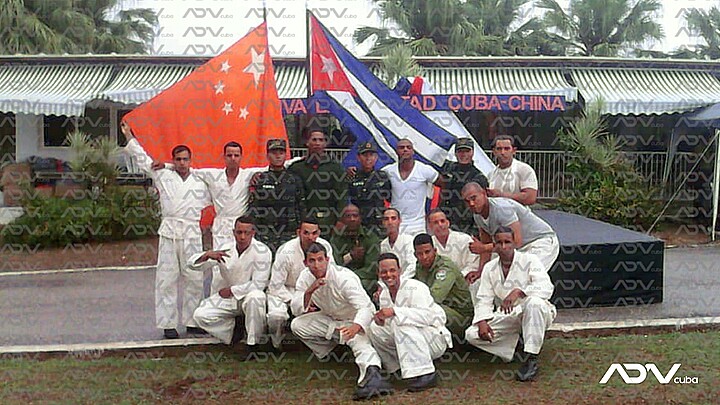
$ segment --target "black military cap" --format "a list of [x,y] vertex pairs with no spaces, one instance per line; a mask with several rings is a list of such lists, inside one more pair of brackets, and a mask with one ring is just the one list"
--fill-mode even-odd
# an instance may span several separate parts
[[369,151],[377,153],[377,147],[371,142],[364,142],[359,145],[358,149],[358,153],[361,154]]
[[267,151],[278,149],[286,150],[286,141],[282,139],[271,139],[267,141]]
[[472,139],[470,138],[459,138],[457,141],[455,148],[456,150],[464,148],[469,149],[474,149],[474,144]]

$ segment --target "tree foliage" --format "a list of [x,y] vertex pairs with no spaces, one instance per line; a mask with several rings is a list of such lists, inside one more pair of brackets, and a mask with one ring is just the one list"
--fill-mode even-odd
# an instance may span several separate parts
[[618,56],[619,51],[630,47],[640,45],[646,41],[663,39],[664,35],[661,25],[655,21],[655,16],[663,7],[659,0],[571,0],[567,13],[556,0],[539,0],[537,4],[541,8],[547,10],[543,19],[547,27],[556,31],[558,35],[555,39],[559,40],[558,44],[564,46],[570,54],[575,54],[585,56]]
[[716,59],[720,59],[720,10],[716,7],[712,7],[709,11],[695,8],[686,11],[684,15],[688,28],[691,32],[695,32],[703,39],[705,43],[695,45],[693,50],[686,56],[695,56],[699,58]]
[[67,53],[72,54],[95,53],[102,54],[113,53],[147,53],[154,37],[154,28],[158,21],[156,13],[150,9],[140,9],[120,10],[118,6],[121,0],[4,0],[0,12],[0,54],[35,54],[39,53],[54,54]]

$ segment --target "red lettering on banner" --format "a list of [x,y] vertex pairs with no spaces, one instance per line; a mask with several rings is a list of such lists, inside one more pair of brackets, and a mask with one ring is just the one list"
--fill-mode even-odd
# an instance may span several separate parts
[[494,110],[501,110],[502,108],[499,98],[496,96],[491,96],[489,105],[489,109]]
[[307,114],[307,111],[304,103],[302,99],[298,99],[294,100],[294,105],[292,109],[292,113],[295,114],[302,112],[303,114]]
[[524,96],[521,105],[524,110],[526,109],[530,111],[534,111],[534,105],[535,103],[533,102],[535,97],[531,96]]
[[412,96],[410,99],[410,105],[419,110],[422,110],[422,107],[419,99],[418,96]]
[[562,102],[561,98],[556,96],[553,100],[552,104],[550,108],[551,110],[555,110],[556,108],[561,111],[565,111],[565,106]]
[[520,96],[513,95],[515,96],[510,96],[508,99],[508,108],[512,111],[517,111],[520,109],[520,105],[521,101]]
[[[486,110],[487,108],[487,97],[485,96],[475,96],[474,99],[475,99],[474,108],[477,110]],[[464,102],[463,105],[464,109],[468,110],[472,110],[473,108],[472,102],[469,106],[466,106]],[[465,100],[469,97],[464,97]]]
[[323,109],[321,108],[320,103],[321,102],[317,101],[316,100],[315,105],[316,114],[328,114],[329,112],[329,110]]
[[434,96],[423,96],[423,111],[431,111],[435,110],[436,106],[436,100]]
[[460,95],[450,95],[447,100],[448,104],[448,108],[453,111],[457,111],[461,108],[460,107],[459,103]]
[[[543,111],[547,110],[549,107],[549,99],[552,97],[538,97],[537,104],[537,106],[538,110]],[[557,97],[553,97],[551,98],[555,98]]]

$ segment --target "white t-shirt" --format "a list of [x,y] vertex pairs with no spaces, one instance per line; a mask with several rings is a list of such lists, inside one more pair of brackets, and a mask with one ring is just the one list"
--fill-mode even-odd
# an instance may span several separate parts
[[490,174],[488,178],[489,182],[489,188],[495,190],[506,193],[518,193],[525,189],[538,189],[538,182],[536,174],[533,168],[529,165],[514,158],[511,164],[508,168],[503,169],[496,167]]
[[400,176],[399,165],[396,163],[385,166],[382,170],[386,172],[390,179],[392,191],[392,206],[397,209],[400,213],[402,221],[400,229],[400,233],[406,233],[415,235],[426,231],[425,222],[426,211],[425,211],[427,199],[432,197],[433,191],[433,184],[437,179],[439,174],[434,168],[421,162],[415,161],[414,166],[409,176],[403,180]]
[[515,222],[520,222],[523,246],[533,241],[546,236],[553,236],[555,233],[551,226],[531,211],[528,207],[521,204],[514,200],[502,197],[493,197],[488,199],[489,209],[489,214],[488,218],[484,218],[479,214],[474,214],[474,220],[478,227],[486,232],[492,237],[500,226],[508,226]]

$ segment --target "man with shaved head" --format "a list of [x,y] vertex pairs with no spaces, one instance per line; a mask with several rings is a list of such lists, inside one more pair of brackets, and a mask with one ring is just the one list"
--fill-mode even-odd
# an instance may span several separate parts
[[342,209],[339,225],[334,229],[330,239],[336,262],[341,265],[350,269],[358,275],[366,291],[371,294],[376,289],[377,281],[377,258],[379,254],[380,240],[376,235],[365,228],[361,222],[361,216],[359,208],[352,203]]

